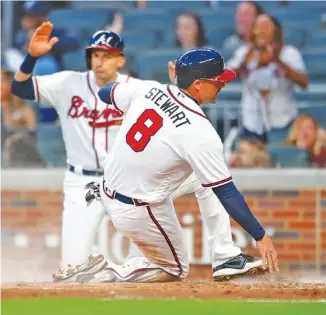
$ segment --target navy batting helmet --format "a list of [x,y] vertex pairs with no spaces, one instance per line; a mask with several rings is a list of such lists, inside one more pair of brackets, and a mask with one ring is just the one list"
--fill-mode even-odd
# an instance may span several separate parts
[[88,47],[86,47],[86,62],[88,69],[91,69],[91,53],[93,48],[96,48],[105,50],[113,52],[117,52],[123,55],[124,43],[120,36],[113,32],[106,31],[102,30],[100,30],[93,34]]
[[176,80],[178,87],[183,88],[188,88],[194,81],[199,80],[209,80],[219,82],[228,82],[233,80],[236,76],[235,72],[225,69],[224,61],[222,56],[216,51],[212,49],[200,48],[202,49],[197,49],[191,50],[183,54],[177,59],[176,64]]

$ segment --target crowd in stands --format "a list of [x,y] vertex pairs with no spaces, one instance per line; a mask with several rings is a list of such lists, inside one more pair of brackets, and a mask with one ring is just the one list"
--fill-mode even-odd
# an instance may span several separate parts
[[[309,1],[305,3],[290,1],[257,2],[249,1],[230,2],[216,1],[175,1],[167,2],[142,0],[129,2],[113,1],[108,2],[94,1],[64,1],[57,8],[54,2],[28,1],[14,4],[22,7],[23,14],[20,21],[20,29],[16,31],[13,46],[2,51],[1,92],[2,146],[2,166],[12,167],[49,166],[63,166],[62,162],[50,161],[39,140],[45,136],[38,137],[38,133],[46,133],[51,127],[60,129],[55,110],[39,105],[29,104],[10,94],[10,83],[13,74],[24,58],[29,41],[35,29],[43,22],[49,20],[54,24],[53,36],[60,38],[50,54],[38,59],[34,75],[42,75],[64,70],[85,71],[84,49],[91,34],[98,29],[106,29],[120,34],[125,40],[127,67],[122,71],[136,77],[174,83],[174,61],[182,51],[202,47],[218,49],[224,56],[228,67],[237,73],[238,79],[233,89],[226,88],[218,97],[217,103],[205,106],[204,110],[224,141],[230,143],[227,161],[231,167],[251,168],[286,167],[326,167],[326,29],[322,17],[326,12],[326,2]],[[228,106],[234,105],[240,119],[228,117]],[[56,145],[63,146],[60,139],[56,139]],[[217,116],[209,116],[216,111]]]

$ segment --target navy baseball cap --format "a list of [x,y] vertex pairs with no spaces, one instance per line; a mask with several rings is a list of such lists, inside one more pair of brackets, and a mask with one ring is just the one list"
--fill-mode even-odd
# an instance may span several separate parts
[[50,9],[47,3],[43,1],[26,1],[23,6],[24,13],[25,15],[36,16],[45,16],[49,14]]
[[223,58],[218,52],[212,49],[206,48],[197,49],[191,50],[181,55],[176,62],[176,71],[177,85],[182,88],[185,88],[191,85],[193,81],[200,80],[208,80],[218,82],[229,82],[235,79],[236,75],[233,71],[226,69]]

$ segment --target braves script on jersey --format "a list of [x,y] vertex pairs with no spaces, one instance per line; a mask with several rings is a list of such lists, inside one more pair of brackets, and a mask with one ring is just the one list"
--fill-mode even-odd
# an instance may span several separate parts
[[[118,110],[112,106],[104,103],[99,99],[97,93],[99,89],[96,83],[93,71],[85,72],[65,71],[46,76],[39,76],[33,77],[34,81],[35,94],[38,102],[55,107],[60,117],[67,154],[67,160],[69,164],[90,170],[102,168],[104,160],[112,144],[122,122],[123,114]],[[138,81],[138,80],[118,73],[117,82]]]
[[115,107],[126,114],[112,151],[106,163],[104,175],[106,191],[111,194],[113,190],[128,196],[149,203],[161,201],[174,192],[180,185],[193,171],[204,187],[214,187],[232,181],[224,161],[222,142],[216,132],[195,100],[185,94],[175,86],[167,86],[154,81],[143,81],[139,83],[118,83],[112,87],[111,100]]

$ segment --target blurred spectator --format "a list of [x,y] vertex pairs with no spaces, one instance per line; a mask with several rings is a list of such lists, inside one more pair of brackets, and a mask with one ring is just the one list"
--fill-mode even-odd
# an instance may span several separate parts
[[242,120],[243,128],[241,134],[243,136],[255,137],[263,142],[267,142],[267,132],[271,129],[287,129],[297,115],[297,110],[292,100],[295,84],[305,89],[308,84],[308,78],[305,67],[304,62],[300,53],[295,47],[284,44],[283,29],[280,23],[273,17],[266,15],[260,15],[256,21],[251,38],[250,43],[241,47],[236,51],[234,57],[227,63],[228,67],[239,73],[243,83],[242,100]]
[[[31,37],[37,27],[39,27],[43,22],[48,20],[48,13],[50,12],[50,8],[47,2],[35,1],[26,1],[23,6],[24,14],[21,20],[21,24],[22,28],[16,36],[15,41],[15,47],[23,53],[27,50]],[[58,37],[59,41],[52,50],[51,53],[55,60],[61,65],[61,59],[64,53],[77,50],[79,48],[79,44],[77,38],[74,34],[68,34],[68,31],[63,29],[54,29],[51,35],[53,37]]]
[[184,12],[179,15],[176,20],[175,33],[176,47],[181,49],[188,50],[205,46],[209,42],[207,42],[201,20],[197,15],[192,13]]
[[[175,41],[176,47],[184,50],[188,50],[196,48],[200,48],[205,46],[208,44],[202,23],[200,19],[197,15],[192,13],[184,12],[179,15],[176,20],[175,33]],[[175,81],[175,63],[171,60],[168,64],[169,77],[171,82],[174,83]]]
[[147,8],[147,0],[137,0],[135,6],[140,9],[144,9]]
[[13,73],[3,68],[1,70],[1,117],[2,121],[1,128],[1,137],[2,149],[4,152],[4,162],[5,166],[27,166],[44,164],[37,153],[35,136],[36,120],[35,114],[29,106],[27,106],[23,100],[11,94],[11,82],[13,78]]
[[304,114],[298,116],[292,125],[287,139],[287,144],[297,147],[301,149],[305,149],[309,152],[311,164],[312,166],[321,167],[326,167],[326,131],[320,127],[316,119],[311,116]]
[[34,132],[36,125],[36,120],[35,115],[31,108],[25,104],[23,100],[11,94],[11,82],[13,78],[13,73],[1,68],[1,101],[3,121],[4,127],[9,130],[13,130],[16,128],[27,128],[30,132]]
[[244,44],[249,43],[251,33],[256,19],[260,14],[263,14],[263,10],[260,5],[252,1],[243,1],[238,5],[236,13],[236,33],[231,35],[224,41],[223,48],[225,50],[229,50],[233,51],[237,49]]
[[256,139],[244,138],[240,140],[238,148],[231,156],[229,162],[229,167],[244,168],[267,168],[272,166],[270,155],[265,151],[265,147],[263,143]]
[[105,30],[113,32],[119,35],[122,33],[123,27],[123,19],[122,15],[118,12],[114,15],[113,19],[112,24],[108,25],[106,25]]

